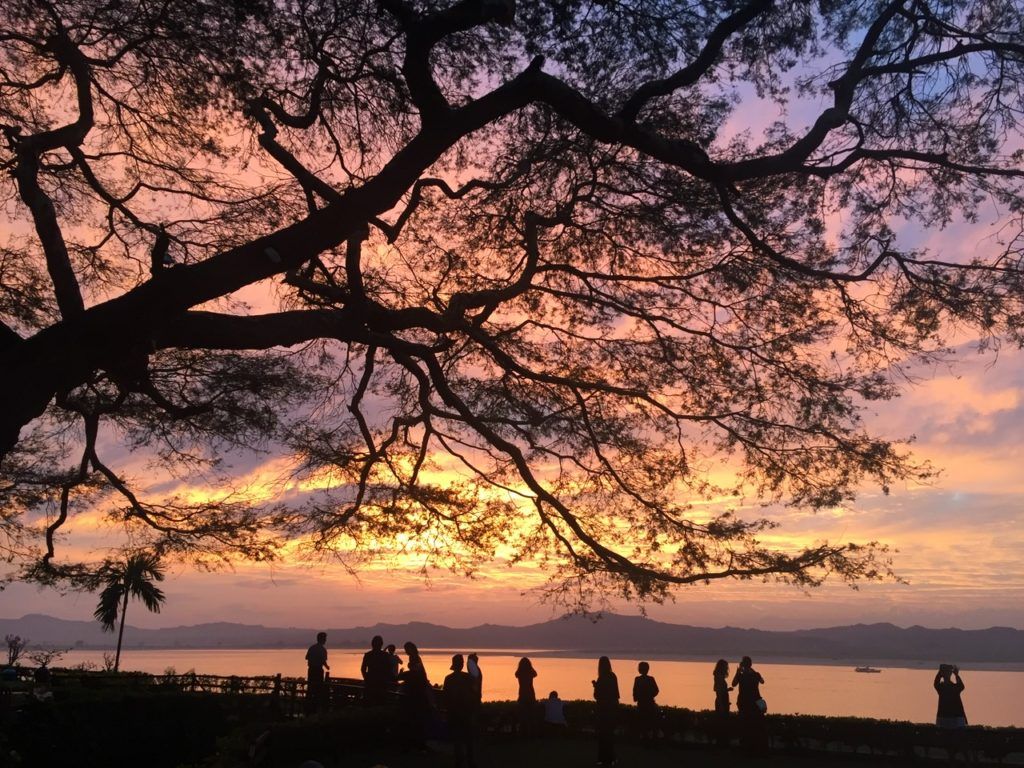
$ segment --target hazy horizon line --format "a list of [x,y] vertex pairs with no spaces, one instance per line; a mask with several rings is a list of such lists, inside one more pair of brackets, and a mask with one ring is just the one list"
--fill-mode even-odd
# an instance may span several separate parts
[[[126,626],[151,631],[222,624],[242,626],[256,626],[268,629],[301,630],[347,630],[384,625],[398,626],[420,624],[455,630],[468,630],[486,627],[524,628],[573,619],[589,619],[588,614],[568,613],[540,621],[534,621],[524,624],[508,624],[489,621],[464,626],[417,619],[403,621],[382,619],[345,626],[282,624],[269,624],[235,620],[201,621],[191,624],[180,623],[155,626],[140,626],[127,621]],[[739,630],[778,633],[802,632],[864,626],[891,626],[902,630],[918,628],[936,631],[949,630],[964,632],[978,632],[1000,629],[1024,631],[1024,626],[1014,626],[1007,624],[994,624],[987,627],[966,628],[949,625],[945,626],[931,626],[918,623],[902,625],[889,621],[859,621],[843,624],[820,625],[786,629],[767,629],[762,627],[727,624],[718,626],[672,622],[635,614],[604,612],[593,616],[592,623],[598,624],[607,617],[639,620],[669,626],[716,630]],[[17,617],[0,615],[0,621],[20,621],[33,616],[39,616],[60,621],[94,623],[95,618],[68,618],[40,612],[30,612]]]

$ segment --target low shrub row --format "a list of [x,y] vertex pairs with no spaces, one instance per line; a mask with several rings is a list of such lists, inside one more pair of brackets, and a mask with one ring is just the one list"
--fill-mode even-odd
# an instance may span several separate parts
[[[826,753],[837,758],[843,755],[878,756],[915,761],[963,759],[972,762],[1024,764],[1024,729],[974,727],[958,731],[943,731],[930,725],[859,718],[841,718],[795,715],[768,715],[767,728],[773,751],[789,753]],[[321,715],[250,728],[246,739],[238,740],[218,765],[233,766],[249,763],[257,753],[267,767],[284,765],[312,755],[328,765],[341,764],[346,750],[402,743],[406,733],[395,707],[368,708],[352,706]],[[714,744],[722,726],[713,712],[664,707],[659,715],[658,739],[668,744],[699,746]],[[479,724],[481,738],[494,742],[518,737],[520,710],[515,702],[484,703]],[[592,739],[596,713],[592,702],[570,701],[565,708],[570,727],[557,732],[566,738]],[[636,713],[633,707],[623,707],[619,721],[619,738],[637,738]],[[446,737],[443,715],[439,712],[431,729],[431,737],[442,740]],[[734,715],[729,718],[728,734],[734,741],[738,738],[739,719]],[[539,708],[534,722],[526,729],[536,735],[548,732],[541,728]]]
[[[17,706],[0,713],[0,767],[95,766],[144,765],[148,768],[176,768],[183,765],[239,766],[261,761],[270,766],[285,764],[296,755],[320,755],[325,764],[338,764],[347,749],[402,742],[404,734],[398,708],[349,705],[315,717],[288,717],[275,697],[224,690],[219,693],[185,691],[158,676],[123,675],[118,679],[85,678],[54,687],[50,698],[41,701],[23,691]],[[766,722],[773,751],[874,755],[913,759],[968,759],[983,762],[1024,764],[1024,729],[974,727],[958,731],[943,731],[930,725],[868,719],[794,715],[768,715]],[[658,722],[659,739],[668,743],[698,745],[715,743],[723,727],[713,712],[663,707]],[[520,709],[515,702],[484,703],[480,723],[481,736],[498,742],[520,732]],[[593,702],[566,702],[567,737],[591,738],[595,720]],[[636,736],[635,709],[623,706],[619,723],[621,739]],[[445,738],[444,716],[438,711],[432,729],[433,738]],[[733,715],[726,730],[733,740],[738,736],[738,719]],[[526,731],[540,732],[540,705]]]
[[169,694],[151,690],[135,693],[74,696],[45,700],[29,697],[5,716],[0,741],[0,765],[4,768],[48,768],[52,766],[83,768],[105,768],[136,765],[151,768],[172,768],[201,761],[215,752],[218,739],[228,733],[231,723],[222,701],[217,696]]

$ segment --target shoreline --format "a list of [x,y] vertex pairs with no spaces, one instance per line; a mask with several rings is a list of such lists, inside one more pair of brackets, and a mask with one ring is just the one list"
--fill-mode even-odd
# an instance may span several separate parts
[[[561,658],[596,659],[604,655],[623,661],[644,660],[714,663],[720,655],[678,653],[670,651],[621,648],[612,648],[605,650],[518,648],[455,647],[421,647],[421,653],[442,654],[475,652],[482,656],[528,656],[532,658],[555,659]],[[759,664],[772,665],[847,667],[869,666],[882,669],[934,670],[941,660],[922,658],[851,657],[847,658],[768,654],[759,654],[755,652],[751,654]],[[122,652],[157,652],[238,653],[274,651],[278,652],[291,651],[301,656],[307,648],[274,645],[242,647],[226,646],[137,645],[125,645]],[[957,663],[967,671],[1024,673],[1024,661],[977,661],[958,658]],[[83,645],[67,649],[69,653],[110,651],[110,646]],[[337,645],[330,648],[335,652],[357,654],[368,650],[362,646]]]
[[[766,665],[784,665],[846,667],[868,666],[884,669],[935,670],[940,661],[931,659],[890,659],[874,657],[855,657],[847,658],[800,656],[785,656],[769,654],[750,654],[755,656],[757,664]],[[539,658],[575,658],[596,659],[603,655],[613,655],[622,660],[648,660],[698,662],[715,662],[720,656],[703,654],[682,654],[663,651],[617,650],[606,652],[548,650],[534,653]],[[959,660],[958,664],[966,671],[991,671],[1024,672],[1024,661],[1012,662]],[[479,651],[482,655],[488,651]]]

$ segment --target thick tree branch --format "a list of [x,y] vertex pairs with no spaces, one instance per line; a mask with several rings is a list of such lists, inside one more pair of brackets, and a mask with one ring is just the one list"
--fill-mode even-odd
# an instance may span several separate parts
[[78,113],[77,119],[69,124],[18,139],[18,150],[39,157],[44,153],[63,147],[80,146],[94,124],[93,102],[91,92],[91,69],[87,59],[75,43],[63,32],[59,32],[47,41],[46,46],[60,65],[70,70],[74,81]]
[[45,529],[45,539],[46,551],[43,556],[42,563],[44,568],[49,567],[50,563],[55,556],[55,537],[60,528],[66,523],[69,513],[70,496],[73,489],[85,481],[91,460],[95,453],[96,440],[98,435],[99,417],[95,414],[82,414],[85,431],[85,445],[75,477],[61,487],[58,517]]
[[81,145],[94,123],[90,68],[87,59],[65,33],[61,32],[48,40],[46,45],[62,68],[66,67],[72,74],[77,97],[78,115],[76,120],[57,128],[22,137],[18,128],[6,127],[5,131],[17,157],[14,173],[21,198],[31,212],[37,234],[43,249],[59,309],[66,319],[83,312],[84,304],[53,203],[39,182],[40,165],[43,154],[62,147],[71,148]]
[[893,162],[908,161],[917,164],[909,167],[920,168],[943,168],[964,174],[981,177],[992,176],[1024,178],[1024,169],[1008,167],[964,163],[953,160],[948,153],[931,152],[897,148],[887,149],[881,148],[857,147],[835,164],[820,166],[805,166],[805,172],[822,178],[830,178],[847,170],[859,162],[866,160],[877,162]]
[[494,21],[505,24],[511,23],[514,16],[514,0],[462,0],[447,8],[423,15],[417,14],[405,0],[381,0],[380,5],[395,17],[406,36],[406,52],[402,67],[402,72],[412,100],[419,111],[424,125],[435,122],[446,116],[451,108],[434,78],[430,57],[434,46],[444,38]]
[[310,86],[308,99],[308,107],[305,113],[297,115],[290,113],[274,100],[265,96],[252,102],[252,108],[258,111],[268,110],[277,122],[290,128],[299,129],[307,129],[312,127],[321,114],[321,103],[326,85],[330,77],[330,69],[325,63],[321,62]]
[[84,303],[53,202],[39,184],[39,155],[23,150],[19,146],[17,163],[14,170],[20,197],[31,213],[37,236],[43,250],[58,307],[64,318],[72,318],[84,311]]
[[367,338],[363,324],[353,312],[342,309],[325,309],[321,310],[299,310],[251,316],[240,316],[201,311],[193,311],[185,313],[154,334],[153,343],[156,348],[247,350],[269,349],[275,347],[288,347],[318,339],[335,339],[345,342],[363,343]]
[[671,94],[675,91],[695,84],[711,69],[721,52],[728,38],[746,27],[756,18],[772,8],[773,0],[754,0],[747,5],[721,21],[715,26],[697,57],[689,64],[666,78],[649,81],[639,86],[619,110],[618,118],[628,123],[634,122],[642,109],[654,98]]
[[325,202],[339,202],[343,196],[305,166],[290,152],[277,141],[278,130],[264,106],[266,100],[249,104],[248,112],[263,129],[258,138],[259,145],[297,180],[305,192],[318,194]]
[[800,262],[789,257],[774,248],[751,227],[735,210],[727,190],[720,186],[718,190],[721,203],[727,218],[744,236],[757,252],[768,257],[777,264],[807,277],[842,282],[860,282],[866,280],[890,258],[894,258],[895,254],[885,249],[864,269],[857,273],[840,272],[819,269]]
[[300,221],[196,264],[181,265],[116,298],[91,308],[73,322],[57,323],[17,346],[10,359],[10,375],[0,382],[0,393],[9,405],[0,415],[0,456],[16,443],[20,427],[40,414],[56,390],[74,386],[126,343],[126,335],[144,339],[171,318],[196,305],[221,297],[259,280],[297,268],[315,256],[344,242],[378,214],[391,209],[427,168],[461,138],[528,103],[539,63],[535,61],[523,74],[452,113],[444,123],[423,130],[408,142],[375,177]]
[[0,349],[18,344],[23,341],[22,337],[5,323],[0,320]]

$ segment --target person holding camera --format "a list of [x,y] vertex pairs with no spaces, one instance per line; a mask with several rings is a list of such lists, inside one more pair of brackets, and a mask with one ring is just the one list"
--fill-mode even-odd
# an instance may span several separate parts
[[936,719],[936,725],[941,728],[963,728],[968,726],[961,695],[965,687],[957,666],[949,664],[941,664],[934,680],[934,687],[938,695],[938,705]]
[[732,682],[732,687],[739,689],[736,701],[739,716],[741,743],[749,754],[762,756],[769,752],[769,737],[765,720],[767,705],[760,691],[760,685],[765,682],[761,674],[753,668],[751,657],[745,655],[740,662]]

